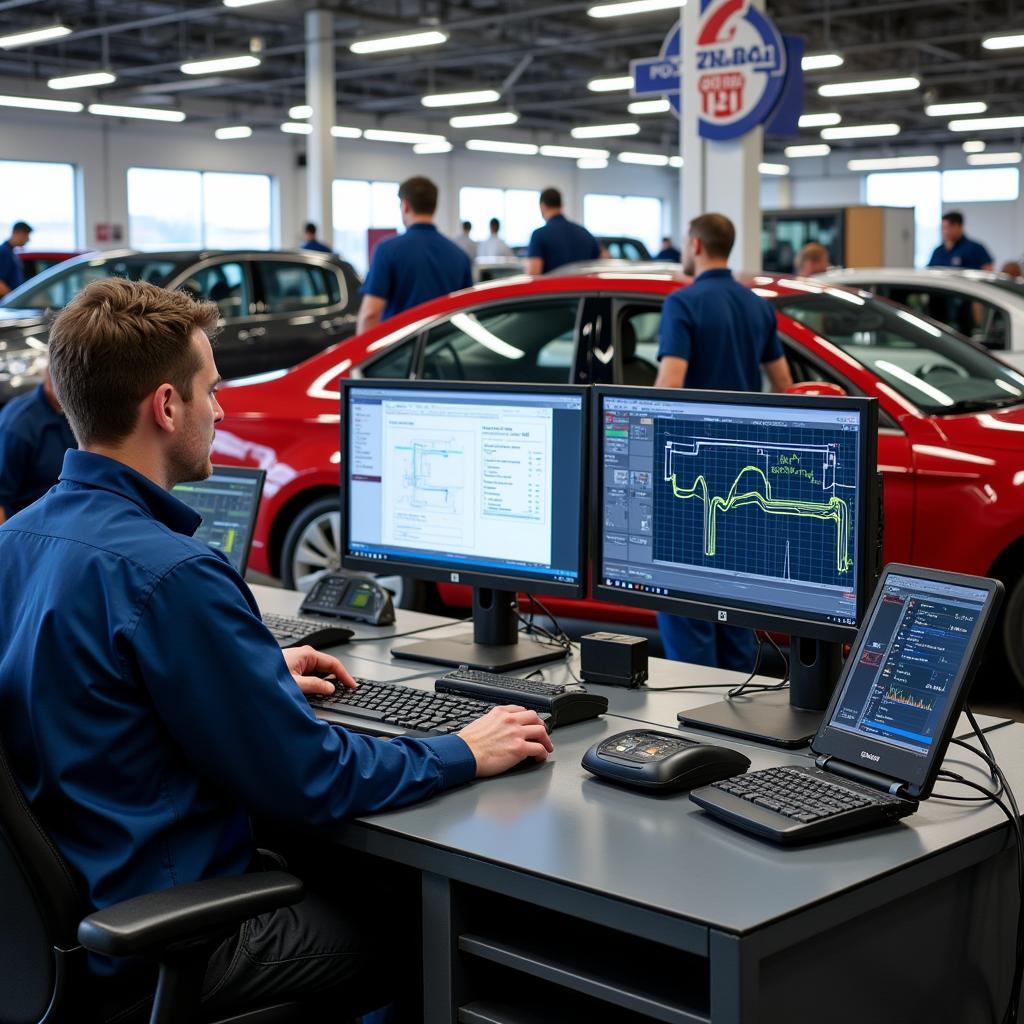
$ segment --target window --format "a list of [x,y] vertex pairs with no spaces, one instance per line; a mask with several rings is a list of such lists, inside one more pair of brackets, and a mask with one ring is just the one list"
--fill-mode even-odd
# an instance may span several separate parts
[[932,252],[940,237],[940,226],[942,210],[941,183],[941,173],[936,171],[919,172],[890,172],[868,174],[866,180],[866,203],[875,206],[913,207],[915,211],[915,266],[926,266]]
[[409,377],[412,369],[412,362],[416,346],[416,336],[399,344],[371,363],[364,365],[358,376],[370,378],[393,379],[405,379]]
[[128,194],[129,244],[138,249],[267,248],[272,245],[270,177],[264,175],[131,167],[127,176]]
[[651,253],[660,250],[660,239],[662,235],[662,200],[652,197],[619,196],[599,194],[586,194],[584,198],[584,224],[595,236],[622,236],[640,239]]
[[13,223],[18,220],[26,221],[34,230],[26,250],[74,250],[78,245],[75,176],[72,164],[0,160],[0,193],[4,198],[4,220],[0,227],[5,240]]
[[502,223],[498,234],[509,247],[526,246],[533,231],[545,223],[539,212],[539,191],[468,186],[460,189],[459,198],[459,221],[470,221],[472,225],[471,237],[476,240],[482,240],[490,236],[489,221],[495,217]]
[[659,333],[661,318],[661,308],[652,308],[648,306],[628,306],[620,313],[619,326],[619,339],[622,368],[622,384],[634,386],[653,385],[657,376],[658,368]]
[[1019,194],[1019,170],[1014,167],[991,167],[954,170],[945,171],[942,175],[942,198],[945,203],[963,203],[1009,201],[1016,201]]
[[41,279],[32,279],[6,297],[3,304],[28,309],[61,309],[81,290],[92,281],[116,276],[135,281],[144,281],[163,286],[180,265],[170,261],[132,257],[85,259],[77,262],[62,264],[50,271]]
[[349,262],[360,276],[365,276],[369,263],[369,230],[399,231],[403,228],[397,182],[338,179],[333,182],[332,195],[333,217],[333,242],[335,251],[344,259]]
[[498,306],[473,312],[458,313],[428,333],[424,357],[423,379],[513,382],[567,383],[572,380],[576,346],[576,324],[579,302],[575,299],[562,299],[512,306]]
[[260,261],[259,266],[267,313],[304,312],[337,304],[341,298],[336,276],[320,267],[302,263],[283,261]]
[[1003,349],[1007,347],[1009,329],[1006,314],[997,306],[961,293],[945,289],[916,286],[885,285],[885,294],[894,301],[941,322],[967,336],[984,343],[991,348]]
[[251,300],[247,275],[244,267],[238,262],[228,262],[203,267],[192,274],[182,285],[198,298],[216,302],[220,310],[220,316],[227,320],[250,315]]

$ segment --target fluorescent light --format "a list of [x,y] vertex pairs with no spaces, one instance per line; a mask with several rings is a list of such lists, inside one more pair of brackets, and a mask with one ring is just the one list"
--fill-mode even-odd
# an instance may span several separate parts
[[949,122],[948,129],[952,132],[993,130],[1019,128],[1024,127],[1024,116],[1014,115],[1012,116],[960,119]]
[[824,140],[834,140],[885,137],[898,135],[901,131],[899,125],[894,123],[882,123],[880,124],[858,125],[842,127],[832,127],[823,129],[820,134]]
[[97,115],[171,122],[182,122],[187,117],[183,111],[167,110],[130,106],[103,104],[90,104],[87,109],[89,113]]
[[217,140],[230,140],[243,139],[251,137],[253,133],[252,127],[247,126],[230,126],[216,129],[214,133]]
[[300,122],[285,122],[280,125],[280,130],[285,133],[292,134],[298,134],[305,135],[312,134],[313,128],[311,124]]
[[842,119],[840,113],[827,113],[807,114],[799,116],[798,128],[817,128],[833,126],[839,124]]
[[368,129],[363,132],[364,138],[370,141],[401,143],[411,144],[424,143],[438,143],[446,140],[440,135],[390,130],[374,129]]
[[380,38],[358,40],[350,45],[350,51],[357,54],[369,54],[416,48],[443,44],[449,40],[447,34],[439,31],[426,31]]
[[668,99],[656,99],[654,100],[643,100],[631,102],[627,107],[628,113],[635,115],[657,114],[666,113],[671,110],[671,105]]
[[538,146],[533,144],[476,139],[470,139],[465,144],[467,149],[474,151],[485,152],[503,153],[534,156],[538,154]]
[[917,90],[920,86],[920,80],[915,77],[901,77],[888,79],[866,80],[851,82],[826,84],[819,87],[817,92],[824,97],[843,97]]
[[824,54],[804,55],[801,62],[803,71],[810,71],[832,69],[843,65],[844,60],[841,55],[833,53],[822,53]]
[[664,167],[669,165],[669,159],[668,155],[650,153],[634,152],[622,152],[618,154],[617,159],[621,162],[629,164]]
[[596,92],[628,91],[632,89],[634,85],[634,80],[632,76],[619,76],[615,77],[597,78],[588,81],[588,90]]
[[290,107],[287,115],[293,120],[301,120],[311,118],[313,113],[313,109],[311,105],[305,104]]
[[1020,152],[989,152],[988,153],[974,154],[968,155],[966,159],[967,163],[973,166],[1018,164],[1023,160]]
[[576,160],[578,169],[605,169],[608,165],[608,160],[599,158],[585,158]]
[[540,156],[575,159],[588,158],[608,158],[609,154],[608,150],[554,145],[541,145],[540,150]]
[[108,85],[116,81],[116,75],[109,72],[99,71],[101,72],[85,73],[53,78],[47,81],[48,87],[55,90],[60,90]]
[[449,152],[453,149],[452,142],[445,140],[437,143],[418,143],[413,145],[413,153],[418,155],[441,154]]
[[614,124],[577,127],[571,130],[572,137],[576,139],[606,138],[610,137],[631,136],[640,133],[640,124],[632,123]]
[[987,109],[987,104],[982,101],[971,101],[967,102],[945,103],[925,105],[924,113],[931,117],[954,116],[964,114],[977,114],[984,113]]
[[454,128],[469,128],[499,126],[515,124],[520,116],[514,112],[493,112],[495,113],[472,115],[460,115],[449,118],[449,125]]
[[847,168],[851,171],[870,171],[893,170],[934,167],[941,161],[937,155],[919,155],[898,157],[853,159],[847,161]]
[[216,58],[183,63],[180,67],[181,72],[188,75],[199,75],[240,70],[257,67],[261,64],[260,58],[252,55],[240,55],[236,56]]
[[758,166],[759,172],[764,175],[775,176],[784,176],[790,174],[790,169],[788,165],[765,162],[761,162]]
[[679,9],[685,5],[686,0],[624,0],[617,2],[598,4],[588,9],[587,14],[594,18],[612,18],[672,9]]
[[333,138],[360,139],[363,135],[362,129],[346,126],[335,125],[331,127],[330,132]]
[[683,158],[678,155],[673,155],[669,157],[669,165],[674,168],[683,168]]
[[421,98],[422,105],[426,107],[443,107],[478,104],[496,102],[501,99],[501,94],[495,90],[479,90],[426,95]]
[[1013,34],[1011,35],[994,36],[983,39],[982,44],[983,49],[996,50],[1024,47],[1024,34]]
[[30,97],[24,97],[0,95],[0,106],[7,107],[75,113],[80,112],[84,106],[82,102],[42,99],[38,99]]
[[968,140],[962,143],[962,149],[965,153],[972,154],[981,153],[985,151],[987,144],[981,140]]
[[54,25],[7,35],[0,37],[0,48],[7,49],[43,42],[62,37],[71,33],[71,29],[63,25]]
[[819,157],[828,155],[831,151],[831,147],[825,143],[813,144],[787,146],[784,150],[785,157],[794,158]]

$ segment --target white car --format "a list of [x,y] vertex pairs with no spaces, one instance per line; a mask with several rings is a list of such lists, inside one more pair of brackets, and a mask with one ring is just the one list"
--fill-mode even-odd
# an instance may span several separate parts
[[859,287],[908,307],[914,312],[928,316],[981,343],[1020,369],[1024,369],[1024,279],[994,272],[950,269],[876,268],[837,269],[817,276],[835,284]]

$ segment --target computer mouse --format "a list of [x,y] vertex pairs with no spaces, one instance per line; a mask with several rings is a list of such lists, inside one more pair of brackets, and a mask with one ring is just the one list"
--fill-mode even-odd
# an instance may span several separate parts
[[732,748],[696,742],[679,735],[646,729],[621,732],[591,746],[582,759],[582,766],[596,776],[625,785],[660,792],[672,792],[691,789],[744,773],[750,766],[750,759]]

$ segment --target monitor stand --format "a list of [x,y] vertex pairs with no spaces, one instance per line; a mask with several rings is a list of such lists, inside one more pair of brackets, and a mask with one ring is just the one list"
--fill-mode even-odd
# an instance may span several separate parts
[[508,672],[565,658],[568,652],[560,647],[519,636],[516,599],[514,592],[484,588],[473,588],[473,632],[447,638],[431,639],[391,649],[393,657],[449,666],[467,665],[472,668],[495,672]]
[[843,645],[792,636],[790,643],[790,691],[756,692],[679,713],[677,717],[682,725],[794,749],[806,746],[816,734],[841,670]]

